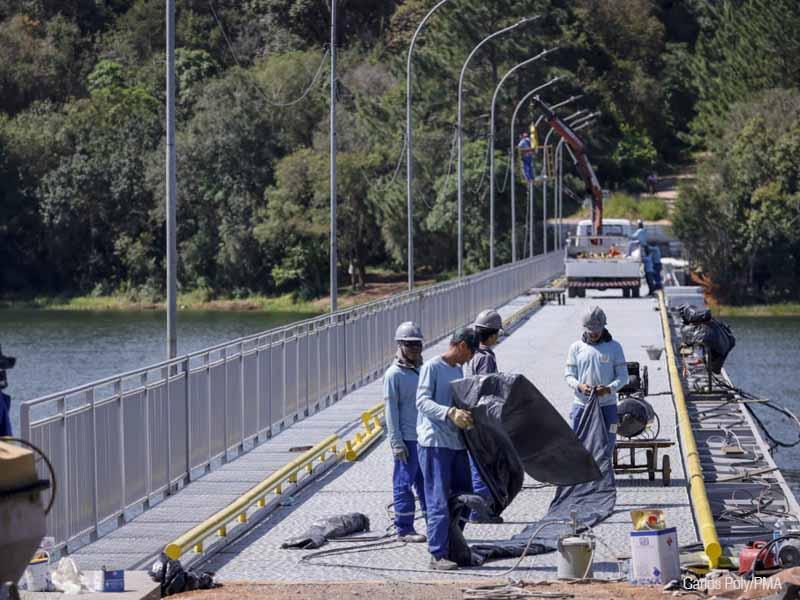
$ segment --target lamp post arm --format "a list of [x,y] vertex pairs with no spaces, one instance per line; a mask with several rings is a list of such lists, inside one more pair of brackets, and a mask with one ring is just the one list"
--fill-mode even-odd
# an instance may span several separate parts
[[492,33],[477,44],[470,53],[464,62],[460,73],[458,86],[457,133],[457,207],[457,251],[458,277],[463,277],[464,272],[463,265],[463,125],[463,87],[466,70],[473,56],[489,41],[526,23],[541,18],[538,16],[526,17],[516,23]]
[[414,257],[413,234],[413,194],[412,190],[413,176],[413,135],[412,112],[412,57],[417,38],[425,25],[432,16],[439,8],[451,0],[441,0],[433,6],[418,25],[413,35],[409,46],[406,69],[406,129],[407,163],[407,236],[408,290],[412,291],[414,284]]

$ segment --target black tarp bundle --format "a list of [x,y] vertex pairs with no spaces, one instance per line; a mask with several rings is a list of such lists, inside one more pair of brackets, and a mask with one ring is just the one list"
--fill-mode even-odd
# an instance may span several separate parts
[[[479,497],[464,495],[451,498],[450,559],[463,566],[479,565],[488,560],[520,556],[536,531],[545,524],[568,519],[574,509],[579,523],[591,526],[611,515],[616,499],[613,471],[607,452],[608,435],[597,398],[591,398],[583,415],[576,434],[535,386],[522,375],[497,374],[460,380],[452,383],[456,406],[471,411],[475,426],[464,433],[466,444],[492,496],[493,508],[498,515],[511,503],[522,488],[523,471],[538,481],[559,485],[546,517],[508,540],[468,546],[456,521],[463,507],[478,508],[482,501]],[[528,555],[554,551],[559,536],[570,529],[567,524],[555,524],[544,527],[531,543]]]
[[213,581],[213,574],[206,572],[197,572],[192,569],[185,570],[180,561],[170,559],[162,552],[159,557],[148,570],[148,574],[154,582],[159,583],[161,597],[177,594],[189,591],[211,589],[220,586]]
[[729,327],[723,322],[713,318],[711,312],[707,309],[698,309],[694,306],[685,304],[678,307],[677,311],[683,322],[681,330],[681,344],[689,346],[701,345],[708,349],[709,367],[713,373],[720,373],[728,355],[735,345],[735,339]]
[[288,539],[281,546],[282,548],[305,549],[315,549],[320,547],[330,540],[344,537],[354,533],[369,531],[370,527],[370,520],[363,513],[349,513],[343,515],[339,515],[323,518],[313,523],[306,532],[299,536]]

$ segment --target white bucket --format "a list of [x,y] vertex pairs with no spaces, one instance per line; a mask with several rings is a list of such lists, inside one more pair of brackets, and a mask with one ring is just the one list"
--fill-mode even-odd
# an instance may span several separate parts
[[558,543],[558,562],[557,575],[559,579],[570,579],[570,580],[587,578],[592,576],[593,541],[584,537],[570,536],[571,537],[561,538]]

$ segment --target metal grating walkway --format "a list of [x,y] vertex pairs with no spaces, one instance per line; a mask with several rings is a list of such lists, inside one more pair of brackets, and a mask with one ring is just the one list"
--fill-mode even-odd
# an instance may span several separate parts
[[[285,538],[302,533],[316,518],[357,510],[370,517],[373,532],[383,532],[389,523],[385,508],[391,501],[391,456],[385,440],[356,464],[340,464],[299,494],[292,506],[283,507],[204,565],[222,580],[253,580],[328,581],[391,578],[435,580],[455,578],[453,573],[439,574],[427,571],[428,555],[425,545],[400,545],[323,559],[349,566],[345,568],[298,562],[304,552],[279,549]],[[564,307],[549,303],[535,313],[497,348],[498,363],[503,371],[523,373],[537,385],[566,418],[572,398],[562,376],[568,347],[580,334],[580,318],[589,304],[599,304],[607,311],[611,334],[623,344],[627,359],[649,365],[652,401],[661,418],[661,437],[676,440],[675,419],[664,355],[660,361],[648,361],[643,345],[663,345],[660,318],[652,299],[622,300],[618,293],[594,294],[585,299],[569,299]],[[618,575],[617,556],[628,554],[629,510],[643,506],[660,506],[666,510],[668,524],[678,526],[680,544],[697,542],[679,447],[668,450],[673,468],[672,486],[665,488],[640,476],[618,476],[617,513],[595,529],[604,543],[598,547],[594,573],[601,578]],[[526,524],[543,516],[552,497],[554,488],[534,489],[535,481],[527,481],[525,488],[504,514],[507,523],[500,525],[466,525],[467,540],[505,539],[523,529]],[[515,574],[534,578],[555,578],[555,554],[527,558]],[[478,570],[483,575],[497,576],[517,561],[494,562]],[[364,388],[379,390],[379,381]],[[469,576],[469,569],[458,573]]]
[[[335,432],[343,439],[360,425],[360,417],[363,412],[382,401],[382,381],[378,379],[344,396],[341,400],[298,422],[234,459],[197,479],[124,525],[71,554],[82,569],[117,568],[142,568],[173,539],[214,514],[273,472],[299,455],[290,449],[314,444]],[[504,319],[519,311],[534,300],[533,296],[520,296],[498,310]],[[427,350],[429,354],[443,351],[447,341],[442,341]]]

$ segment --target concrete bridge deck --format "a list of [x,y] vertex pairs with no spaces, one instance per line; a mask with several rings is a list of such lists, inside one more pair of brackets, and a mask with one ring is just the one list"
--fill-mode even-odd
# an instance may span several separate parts
[[[306,552],[279,549],[282,540],[303,533],[316,518],[354,511],[364,512],[371,520],[373,535],[383,533],[390,524],[386,508],[391,501],[391,455],[385,440],[357,463],[340,463],[293,498],[293,504],[278,509],[239,540],[211,558],[202,567],[216,572],[221,581],[248,580],[328,581],[366,579],[453,579],[453,573],[439,574],[428,570],[427,544],[404,545],[393,542],[377,548],[361,548],[361,552],[321,558],[317,561],[338,566],[298,562]],[[533,382],[567,418],[572,398],[563,378],[564,364],[569,346],[580,334],[580,317],[590,304],[599,304],[607,312],[611,334],[622,343],[627,359],[649,366],[651,400],[661,419],[661,437],[677,441],[676,420],[664,354],[659,361],[649,361],[643,346],[663,346],[662,327],[653,299],[624,300],[610,293],[591,293],[586,299],[569,299],[564,307],[550,303],[538,310],[497,347],[498,363],[502,371],[522,373]],[[668,451],[673,471],[671,487],[662,487],[660,480],[650,483],[644,475],[618,475],[617,512],[594,530],[600,539],[595,558],[595,577],[610,578],[618,575],[617,556],[628,555],[629,510],[647,505],[665,508],[668,525],[677,526],[681,545],[695,543],[697,539],[680,450],[678,444]],[[545,514],[554,490],[530,481],[504,514],[504,525],[468,525],[465,531],[468,541],[506,539]],[[531,578],[555,578],[555,553],[525,559],[514,574]],[[462,575],[498,577],[517,560],[493,562],[479,569],[458,571]],[[373,402],[381,397],[381,381],[375,381],[358,392]],[[443,342],[427,351],[428,357],[444,349]],[[349,546],[352,542],[331,543],[326,548]],[[419,530],[424,532],[424,523],[419,522]]]

